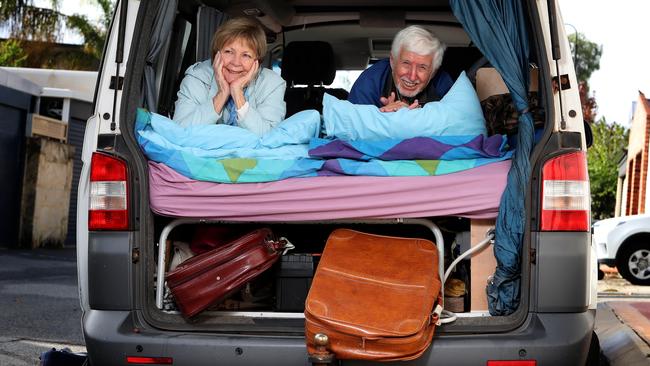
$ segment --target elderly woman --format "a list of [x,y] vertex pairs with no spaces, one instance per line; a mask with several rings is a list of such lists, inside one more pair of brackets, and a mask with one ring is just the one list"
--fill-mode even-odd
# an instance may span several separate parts
[[256,21],[248,18],[235,18],[220,26],[214,36],[212,43],[212,58],[195,64],[188,68],[180,86],[173,119],[183,126],[221,123],[245,128],[259,135],[266,133],[284,118],[286,109],[284,98],[286,83],[281,77],[271,70],[259,67],[266,52],[266,39],[264,31]]

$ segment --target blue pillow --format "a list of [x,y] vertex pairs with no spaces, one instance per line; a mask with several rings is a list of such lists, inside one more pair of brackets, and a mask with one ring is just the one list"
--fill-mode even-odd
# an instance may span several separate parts
[[336,98],[327,94],[323,97],[323,117],[327,136],[339,138],[345,140],[356,140],[405,139],[422,136],[487,135],[485,121],[478,97],[471,83],[463,71],[451,88],[441,101],[427,103],[421,108],[410,110],[403,108],[395,112],[380,112],[376,106],[368,105],[357,105]]
[[284,120],[260,138],[260,145],[269,148],[274,148],[292,144],[308,144],[311,138],[318,137],[321,121],[319,111],[312,109],[308,109],[297,113]]

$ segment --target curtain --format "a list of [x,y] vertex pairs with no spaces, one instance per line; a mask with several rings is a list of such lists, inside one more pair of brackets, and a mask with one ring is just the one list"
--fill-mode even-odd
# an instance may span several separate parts
[[161,0],[157,12],[152,29],[151,28],[152,35],[150,41],[149,50],[146,59],[146,64],[144,69],[143,90],[144,106],[150,111],[157,112],[157,98],[155,66],[160,52],[171,32],[177,7],[177,0]]
[[197,16],[197,27],[196,50],[196,61],[202,61],[211,58],[211,47],[213,35],[218,28],[229,19],[228,15],[219,11],[220,10],[205,6],[201,6],[198,11]]
[[496,226],[494,251],[497,265],[493,278],[488,285],[487,290],[489,311],[491,315],[509,315],[517,309],[520,299],[521,250],[525,223],[524,198],[530,175],[530,163],[529,158],[534,139],[534,134],[532,117],[528,111],[527,93],[529,85],[529,46],[522,0],[449,0],[452,9],[471,39],[490,62],[500,73],[511,94],[517,109],[520,113],[516,141],[516,149],[507,179],[507,186],[502,196]]

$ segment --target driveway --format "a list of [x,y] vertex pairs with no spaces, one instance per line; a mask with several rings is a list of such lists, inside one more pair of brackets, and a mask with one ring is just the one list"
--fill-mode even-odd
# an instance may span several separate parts
[[596,332],[599,336],[601,347],[611,366],[625,366],[650,365],[650,286],[634,286],[620,276],[614,269],[602,265],[606,277],[598,282],[599,300],[596,324]]
[[80,320],[81,314],[77,292],[77,274],[74,248],[59,250],[10,250],[0,248],[0,313],[0,366],[32,366],[38,363],[38,355],[53,347],[58,348],[68,347],[75,352],[85,351]]

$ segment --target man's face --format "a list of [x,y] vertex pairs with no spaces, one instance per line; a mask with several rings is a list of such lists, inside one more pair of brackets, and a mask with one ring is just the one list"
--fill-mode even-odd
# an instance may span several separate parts
[[432,65],[433,59],[433,55],[429,55],[423,56],[413,52],[406,50],[402,48],[397,59],[391,55],[390,59],[393,77],[394,82],[400,94],[406,97],[414,97],[424,89],[430,80],[434,71]]

